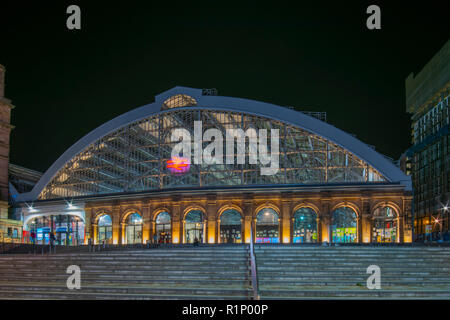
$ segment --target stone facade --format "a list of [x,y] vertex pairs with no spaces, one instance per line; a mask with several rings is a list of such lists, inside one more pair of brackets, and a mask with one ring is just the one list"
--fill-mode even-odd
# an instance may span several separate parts
[[396,212],[398,229],[398,243],[411,242],[411,230],[407,227],[405,219],[410,213],[412,196],[399,189],[368,190],[364,191],[355,189],[351,191],[283,192],[277,191],[238,193],[214,193],[144,197],[133,199],[128,199],[97,201],[88,202],[85,207],[87,238],[92,238],[96,243],[99,218],[107,213],[112,219],[112,239],[114,244],[122,244],[126,242],[124,232],[128,215],[135,213],[139,213],[143,219],[143,233],[142,242],[152,239],[155,229],[156,218],[160,212],[168,212],[171,217],[172,243],[185,243],[184,232],[185,216],[192,210],[199,210],[203,212],[205,218],[203,224],[204,235],[203,242],[208,243],[220,243],[220,216],[226,209],[236,209],[241,215],[241,230],[242,238],[246,243],[250,243],[250,228],[255,228],[256,216],[261,209],[270,208],[277,212],[279,219],[279,237],[281,243],[291,243],[293,235],[293,218],[295,213],[299,208],[306,207],[313,209],[317,216],[317,226],[318,242],[330,242],[330,226],[332,219],[332,212],[339,207],[346,206],[352,208],[357,214],[357,243],[372,243],[373,211],[380,207],[389,206]]

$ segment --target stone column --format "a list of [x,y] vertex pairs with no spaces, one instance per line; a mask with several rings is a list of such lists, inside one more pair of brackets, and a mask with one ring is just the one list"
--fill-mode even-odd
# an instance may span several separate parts
[[142,206],[143,221],[142,240],[144,244],[148,241],[146,240],[151,240],[152,238],[151,225],[151,216],[150,205],[146,204]]
[[399,216],[398,223],[398,238],[400,243],[404,243],[404,231],[405,217],[403,213],[402,212]]
[[85,226],[84,230],[85,234],[83,235],[84,237],[84,244],[85,244],[89,243],[87,242],[90,237],[91,239],[93,235],[92,231],[91,214],[92,209],[85,209],[84,222]]
[[112,228],[113,244],[117,244],[121,243],[122,236],[120,228],[120,207],[119,205],[115,205],[112,210]]
[[281,208],[281,224],[280,243],[290,243],[292,242],[291,223],[291,211],[292,203],[291,199],[282,199]]
[[121,222],[120,225],[120,231],[119,240],[119,244],[127,244],[126,232],[126,228],[127,224],[125,222]]
[[217,222],[216,223],[217,209],[217,203],[215,197],[211,197],[213,198],[208,198],[206,205],[207,226],[207,230],[205,236],[205,243],[216,243],[218,242],[216,236],[217,234],[216,230],[216,226]]
[[91,229],[90,234],[92,239],[92,243],[94,244],[97,244],[98,240],[98,224],[96,223],[92,223],[91,225]]
[[357,243],[362,243],[362,237],[363,233],[362,222],[363,219],[362,219],[361,215],[357,217]]
[[322,219],[321,214],[318,214],[317,217],[316,221],[317,227],[317,243],[322,243]]
[[243,206],[244,222],[242,239],[243,237],[243,243],[250,243],[251,239],[250,238],[250,231],[252,226],[253,212],[254,205],[253,204],[253,200],[249,200],[251,201],[244,201]]
[[332,236],[331,227],[332,219],[330,209],[330,199],[326,198],[321,200],[321,217],[322,233],[321,238],[322,236],[322,241],[328,241],[328,243],[332,243]]
[[172,204],[172,242],[177,244],[178,243],[184,243],[184,231],[182,217],[181,206],[179,202],[176,202]]
[[373,217],[372,216],[369,218],[369,222],[370,236],[370,243],[373,243],[375,239],[374,239],[373,235],[374,221]]
[[370,219],[371,221],[370,204],[370,199],[367,197],[362,197],[361,200],[361,224],[360,222],[361,228],[361,236],[358,236],[359,241],[366,243],[370,243],[371,241],[371,224]]

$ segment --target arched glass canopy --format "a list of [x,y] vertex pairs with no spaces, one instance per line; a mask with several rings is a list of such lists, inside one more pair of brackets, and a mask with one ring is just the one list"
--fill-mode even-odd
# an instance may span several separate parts
[[[40,200],[131,192],[139,192],[174,188],[224,186],[248,186],[257,185],[341,183],[387,181],[380,173],[366,162],[345,149],[324,138],[292,125],[272,119],[241,112],[212,110],[195,107],[175,107],[196,103],[187,97],[179,96],[166,102],[168,108],[164,111],[130,124],[104,136],[88,146],[65,164],[42,190],[39,196]],[[167,168],[168,161],[173,160],[171,156],[172,149],[177,142],[171,142],[172,130],[183,128],[191,132],[193,137],[195,121],[201,121],[203,132],[212,128],[218,129],[224,135],[223,154],[226,154],[226,129],[267,129],[269,153],[271,152],[270,145],[271,130],[279,129],[279,170],[273,175],[261,175],[261,167],[268,167],[260,163],[249,164],[249,155],[251,151],[246,142],[245,146],[246,164],[237,164],[237,157],[232,164],[204,164],[192,164],[180,174],[175,174]],[[206,148],[209,144],[204,142],[202,147]]]

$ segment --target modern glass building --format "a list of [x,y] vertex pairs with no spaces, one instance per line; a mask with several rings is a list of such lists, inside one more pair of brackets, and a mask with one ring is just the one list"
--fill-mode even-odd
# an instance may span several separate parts
[[252,100],[219,96],[215,90],[176,87],[155,97],[154,102],[124,114],[102,125],[75,143],[48,169],[31,191],[15,195],[16,202],[23,217],[24,229],[38,231],[40,241],[45,242],[48,232],[58,232],[57,240],[66,244],[86,243],[90,237],[96,243],[132,244],[153,241],[168,243],[191,243],[196,240],[205,243],[242,243],[250,241],[250,227],[254,230],[254,241],[260,243],[319,243],[325,241],[342,243],[383,242],[411,242],[411,180],[388,159],[353,136],[323,121],[289,108]]
[[414,190],[414,224],[418,241],[443,240],[450,241],[450,226],[449,222],[450,214],[450,147],[449,130],[450,66],[450,39],[442,48],[425,66],[417,75],[410,74],[405,83],[406,87],[406,111],[411,114],[412,126],[412,146],[406,151],[405,158],[411,162],[411,171]]

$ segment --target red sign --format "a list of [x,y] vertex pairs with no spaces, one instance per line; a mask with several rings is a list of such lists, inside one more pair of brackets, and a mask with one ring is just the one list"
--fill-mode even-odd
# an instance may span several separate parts
[[167,165],[166,166],[169,171],[174,174],[182,174],[188,172],[190,169],[190,162],[187,158],[179,157],[173,157],[172,159],[167,161]]

